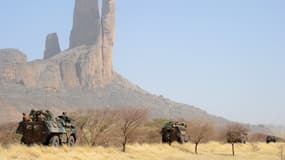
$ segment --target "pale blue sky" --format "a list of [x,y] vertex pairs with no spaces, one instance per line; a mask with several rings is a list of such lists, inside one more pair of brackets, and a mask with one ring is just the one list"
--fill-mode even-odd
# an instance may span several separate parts
[[[153,93],[163,95],[176,101],[195,105],[213,114],[237,121],[253,123],[264,123],[285,124],[285,118],[285,4],[285,0],[178,0],[174,1],[166,0],[117,0],[117,22],[116,39],[114,53],[114,67],[116,71],[143,88]],[[71,30],[74,0],[50,0],[46,1],[32,0],[1,0],[0,11],[0,48],[18,48],[27,54],[30,60],[41,58],[44,48],[45,35],[50,32],[57,32],[63,49],[68,47],[70,30]]]

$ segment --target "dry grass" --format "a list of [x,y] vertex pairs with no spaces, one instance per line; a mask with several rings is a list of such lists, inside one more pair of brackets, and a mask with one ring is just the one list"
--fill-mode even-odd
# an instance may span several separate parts
[[281,160],[281,143],[273,144],[258,143],[245,145],[241,144],[236,146],[237,155],[234,157],[231,156],[231,146],[228,144],[223,144],[215,142],[211,142],[206,144],[201,144],[199,148],[200,154],[195,156],[194,151],[194,144],[187,144],[183,145],[175,144],[171,146],[160,144],[142,144],[144,145],[135,144],[127,146],[127,152],[125,153],[121,152],[120,148],[86,147],[79,146],[70,148],[66,146],[58,148],[44,147],[39,146],[29,147],[17,145],[4,146],[0,147],[0,160],[56,160],[60,159],[71,160],[130,160],[167,160],[171,159],[180,160],[241,160]]

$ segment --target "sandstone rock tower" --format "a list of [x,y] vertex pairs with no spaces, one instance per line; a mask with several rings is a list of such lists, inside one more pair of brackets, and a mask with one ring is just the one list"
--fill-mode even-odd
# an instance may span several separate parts
[[115,32],[115,0],[103,0],[102,9],[102,50],[104,70],[103,75],[105,78],[110,79],[112,76],[112,53],[114,44]]
[[83,45],[92,45],[97,43],[100,33],[100,26],[101,26],[99,9],[98,0],[76,0],[75,3],[74,13],[73,20],[73,26],[70,37],[70,48],[74,48]]
[[56,55],[57,54],[61,52],[60,46],[59,44],[58,37],[56,33],[51,33],[47,35],[45,49],[44,53],[44,57],[42,58],[47,59],[51,57]]
[[[97,67],[96,72],[102,74],[102,80],[107,81],[111,79],[113,74],[112,59],[112,52],[114,43],[115,27],[115,0],[103,0],[102,7],[102,17],[100,17],[99,7],[98,0],[76,0],[75,5],[73,24],[73,28],[71,32],[70,39],[70,48],[74,48],[82,45],[93,46],[98,46],[92,49],[95,55],[91,55],[88,59],[94,62],[101,63],[102,61],[102,68],[99,72]],[[96,58],[96,60],[92,59],[91,57]],[[101,57],[101,60],[97,59]]]

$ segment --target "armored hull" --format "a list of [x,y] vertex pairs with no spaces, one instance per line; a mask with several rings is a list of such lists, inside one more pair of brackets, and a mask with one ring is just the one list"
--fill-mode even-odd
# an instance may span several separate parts
[[45,121],[24,121],[20,122],[18,127],[16,133],[22,135],[21,142],[23,144],[32,145],[30,144],[34,144],[56,146],[64,144],[70,145],[74,145],[76,141],[76,129],[74,125],[71,122],[61,118],[56,118],[55,120]]

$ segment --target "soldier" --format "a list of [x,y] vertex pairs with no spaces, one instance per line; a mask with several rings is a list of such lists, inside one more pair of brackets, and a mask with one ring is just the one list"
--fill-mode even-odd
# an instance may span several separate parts
[[165,128],[172,128],[174,125],[172,121],[170,121],[166,123],[164,127]]
[[41,113],[44,115],[45,119],[45,120],[50,121],[54,118],[53,117],[52,113],[48,110],[44,111]]
[[23,122],[27,122],[32,121],[31,117],[28,115],[25,114],[27,113],[23,113]]
[[58,116],[59,119],[56,120],[59,121],[65,128],[66,126],[66,122],[67,124],[66,120],[67,120],[66,112],[63,112],[62,115]]
[[36,114],[36,112],[33,108],[30,112],[29,116],[30,116],[32,121],[36,121],[36,117],[37,119]]
[[42,122],[45,121],[45,116],[43,114],[39,114],[38,116],[37,114],[37,120],[38,122]]
[[182,126],[186,128],[187,128],[187,124],[184,122],[182,122],[181,125]]
[[54,117],[52,113],[48,110],[46,110],[46,112],[52,119]]
[[179,122],[176,121],[175,124],[175,126],[179,125]]
[[61,117],[65,122],[69,122],[70,124],[71,119],[68,117],[66,112],[63,112]]
[[22,119],[23,122],[27,121],[26,117],[26,113],[22,113],[23,117],[23,121]]
[[46,112],[42,110],[39,110],[35,112],[36,121],[40,121],[41,122],[47,120],[48,120],[49,116],[47,112],[46,114]]

